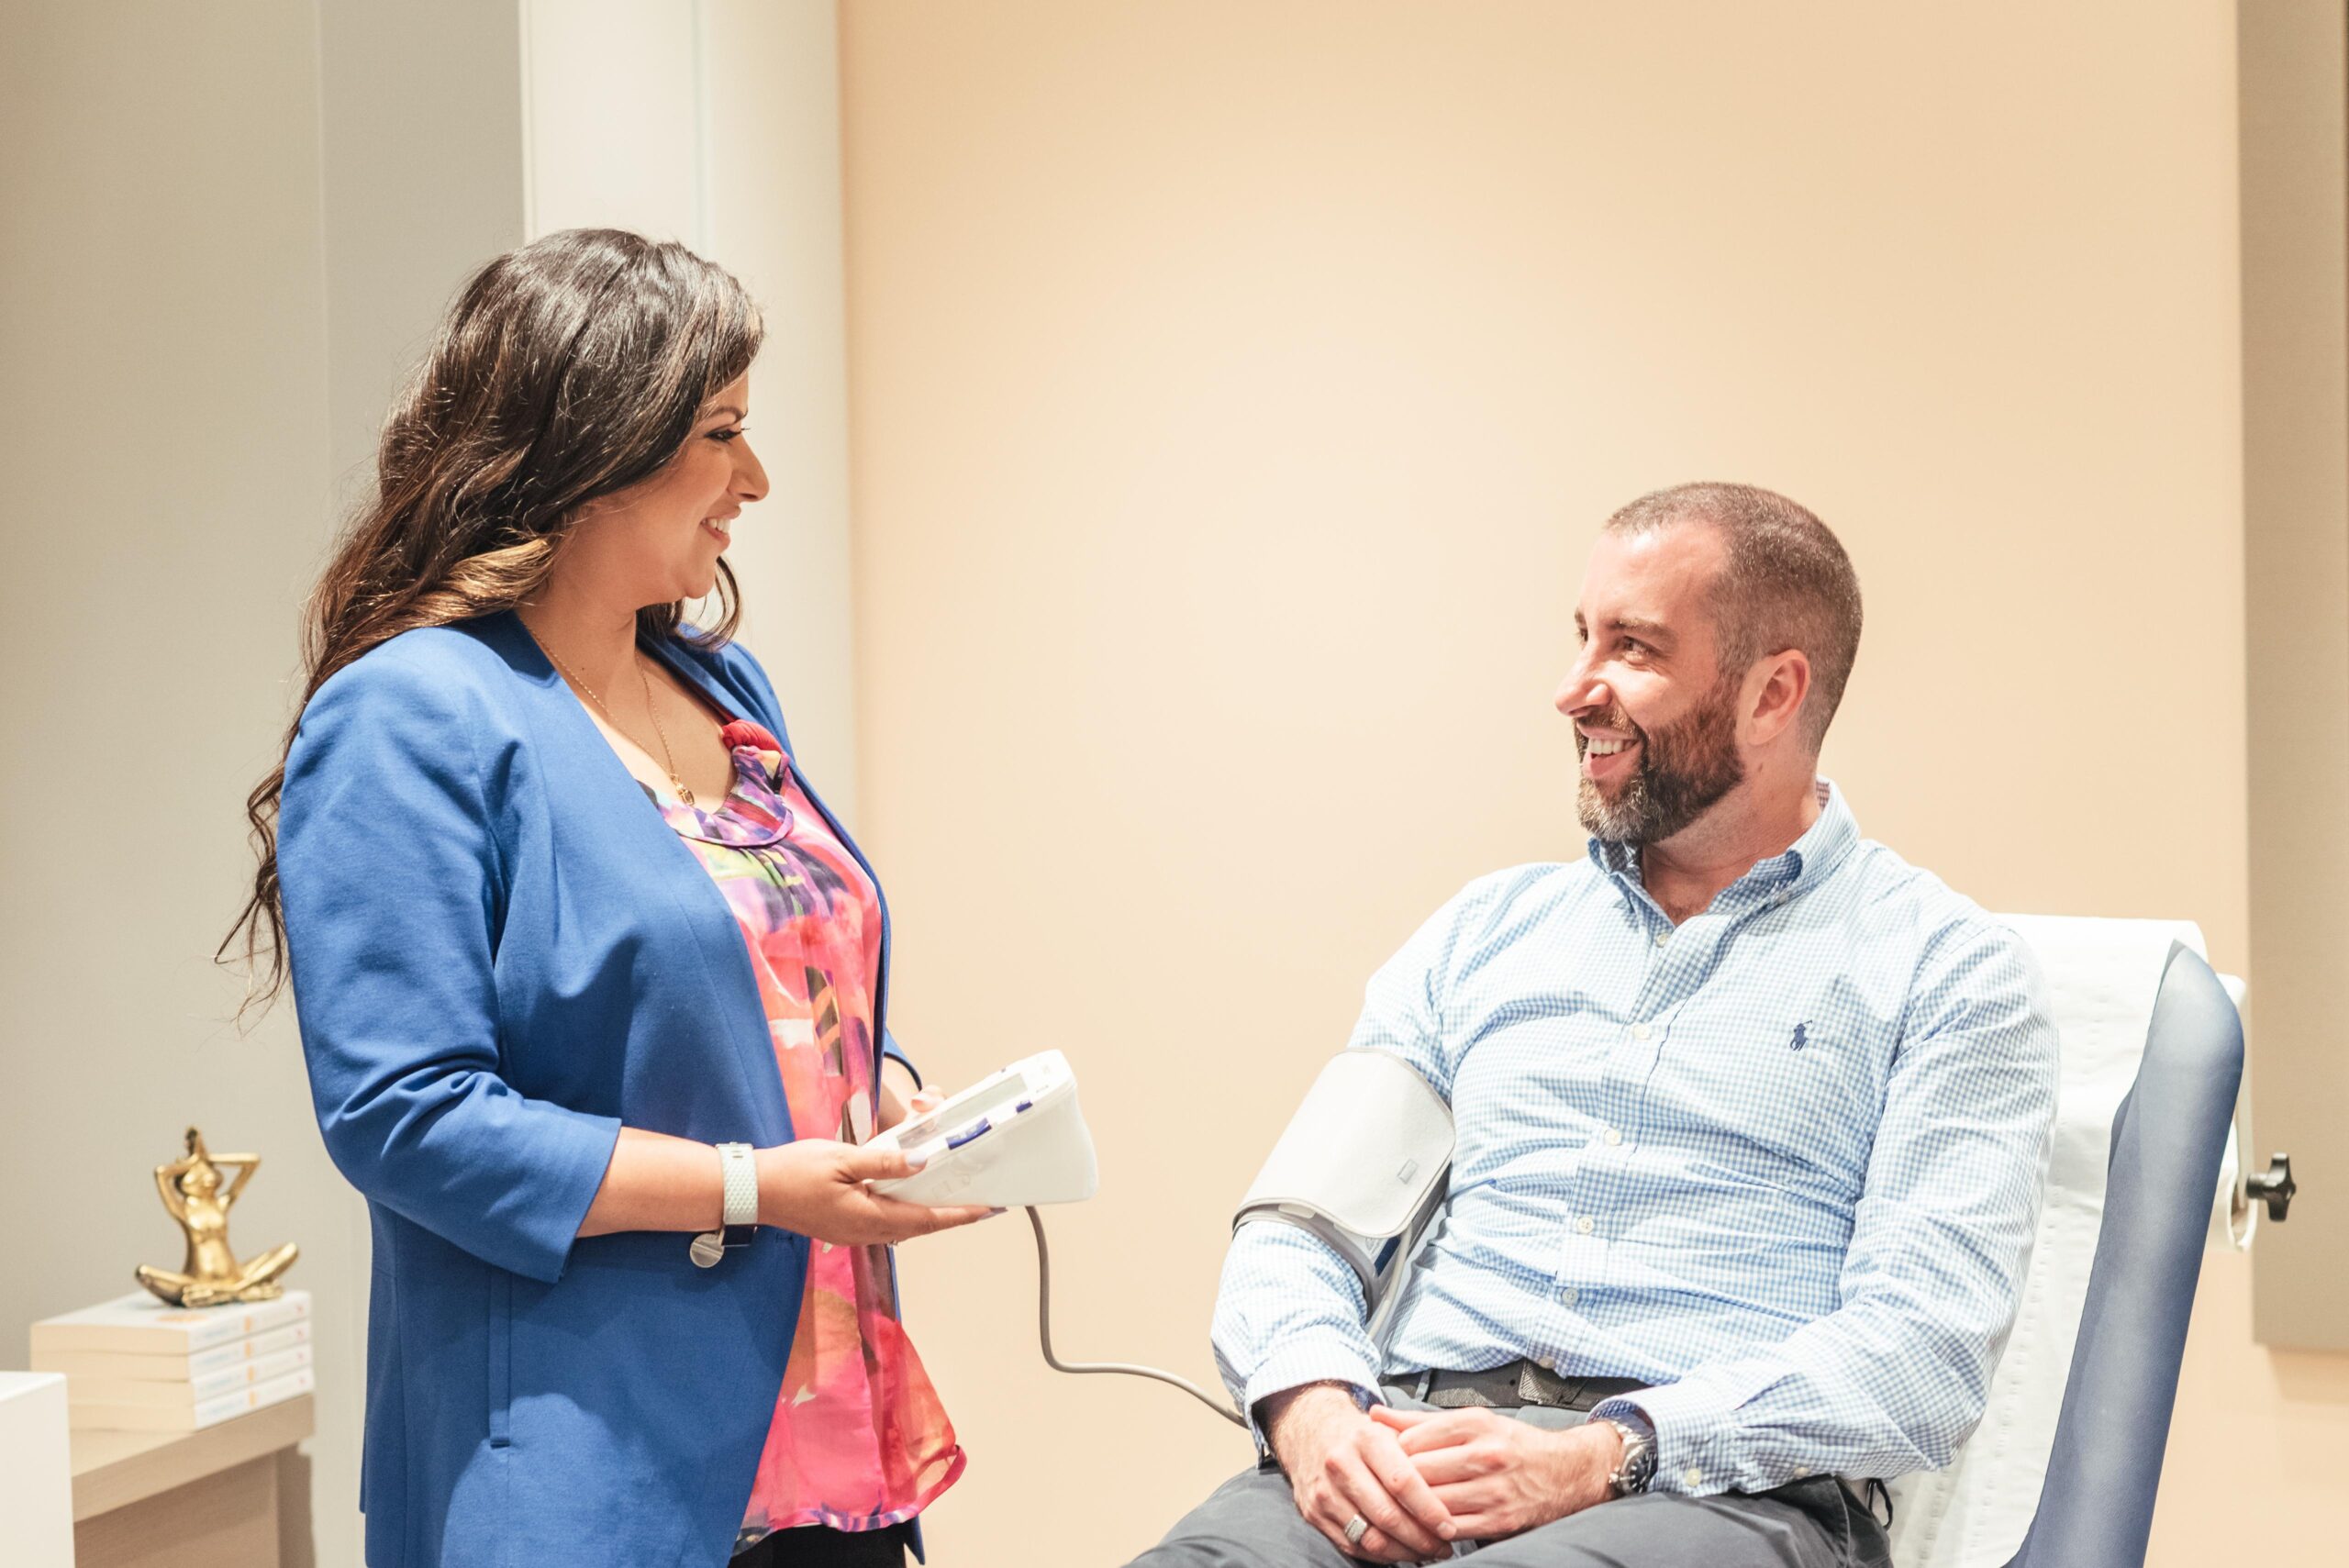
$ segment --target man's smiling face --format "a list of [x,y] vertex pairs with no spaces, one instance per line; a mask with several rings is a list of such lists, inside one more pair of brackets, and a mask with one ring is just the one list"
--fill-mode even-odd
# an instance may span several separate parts
[[1720,671],[1710,587],[1727,561],[1716,528],[1691,521],[1639,533],[1602,532],[1590,557],[1575,617],[1581,651],[1556,695],[1555,706],[1575,725],[1578,765],[1577,811],[1585,828],[1605,841],[1638,845],[1669,839],[1693,823],[1744,778],[1736,712],[1743,672]]

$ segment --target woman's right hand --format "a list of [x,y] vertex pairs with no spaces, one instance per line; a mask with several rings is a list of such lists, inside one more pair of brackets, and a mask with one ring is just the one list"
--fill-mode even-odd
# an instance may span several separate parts
[[758,1221],[839,1245],[888,1244],[974,1222],[996,1212],[985,1206],[926,1207],[876,1194],[865,1184],[912,1175],[921,1168],[900,1151],[822,1140],[804,1140],[755,1151],[760,1198]]

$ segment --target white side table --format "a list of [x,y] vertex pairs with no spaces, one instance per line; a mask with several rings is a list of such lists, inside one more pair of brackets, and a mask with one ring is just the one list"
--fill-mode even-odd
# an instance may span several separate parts
[[64,1377],[55,1373],[0,1372],[0,1520],[6,1520],[8,1562],[27,1568],[72,1568],[75,1562],[71,1453]]

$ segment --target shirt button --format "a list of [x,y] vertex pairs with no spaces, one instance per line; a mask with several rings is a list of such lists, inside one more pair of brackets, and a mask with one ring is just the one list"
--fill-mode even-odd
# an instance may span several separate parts
[[1660,948],[1667,945],[1669,941],[1671,933],[1666,930],[1657,932],[1653,938],[1654,945]]
[[1682,1479],[1687,1485],[1693,1488],[1702,1484],[1703,1477],[1701,1470],[1695,1466],[1690,1466],[1684,1471]]
[[1640,1023],[1633,1026],[1631,1032],[1634,1040],[1643,1041],[1650,1039],[1653,1031],[1650,1026],[1644,1023]]
[[1577,1287],[1566,1286],[1561,1293],[1561,1298],[1564,1305],[1569,1307],[1575,1307],[1578,1303],[1579,1293]]
[[1622,1140],[1621,1131],[1609,1127],[1604,1133],[1604,1140],[1606,1144],[1611,1147],[1620,1145]]
[[1588,1235],[1594,1231],[1595,1222],[1591,1217],[1586,1216],[1576,1219],[1576,1229],[1579,1233]]

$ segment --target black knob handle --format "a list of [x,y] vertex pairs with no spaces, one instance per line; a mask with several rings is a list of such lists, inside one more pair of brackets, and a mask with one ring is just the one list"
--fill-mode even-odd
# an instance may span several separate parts
[[2290,1205],[2297,1192],[2288,1153],[2279,1151],[2273,1155],[2268,1170],[2264,1173],[2251,1173],[2244,1178],[2244,1190],[2249,1200],[2266,1203],[2269,1218],[2279,1223],[2287,1220]]

